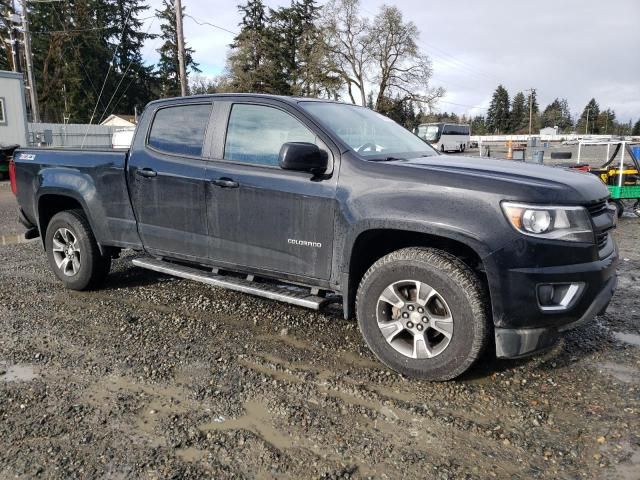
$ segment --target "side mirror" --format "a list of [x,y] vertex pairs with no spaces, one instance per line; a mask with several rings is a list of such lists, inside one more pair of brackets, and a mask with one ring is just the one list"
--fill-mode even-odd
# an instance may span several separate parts
[[289,170],[310,172],[314,174],[319,174],[325,172],[328,167],[328,156],[326,152],[321,150],[317,145],[311,143],[301,142],[290,142],[282,144],[279,154],[279,164],[282,169]]

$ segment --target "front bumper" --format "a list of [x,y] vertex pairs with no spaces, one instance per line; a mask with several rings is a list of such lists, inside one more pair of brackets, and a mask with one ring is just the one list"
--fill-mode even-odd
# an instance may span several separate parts
[[599,293],[592,301],[584,313],[575,321],[563,324],[537,328],[495,328],[496,356],[500,358],[516,358],[529,355],[536,352],[553,346],[559,339],[561,333],[588,322],[598,315],[604,313],[615,291],[617,283],[617,277],[614,273],[607,281]]

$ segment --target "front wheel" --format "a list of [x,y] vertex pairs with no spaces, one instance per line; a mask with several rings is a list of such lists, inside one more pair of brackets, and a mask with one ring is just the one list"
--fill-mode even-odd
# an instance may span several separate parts
[[379,259],[365,274],[358,289],[356,303],[358,322],[364,338],[371,350],[385,365],[407,376],[440,381],[453,379],[469,369],[481,355],[488,344],[490,331],[487,313],[487,297],[485,290],[475,274],[461,261],[445,252],[429,248],[404,248]]
[[617,200],[613,200],[614,205],[615,203],[617,217],[620,218],[623,216],[625,208],[624,203],[620,200],[615,199]]
[[101,255],[100,251],[87,219],[81,210],[71,210],[58,213],[51,219],[47,227],[45,239],[45,247],[49,263],[56,277],[61,280],[65,287],[74,290],[85,290],[95,287],[104,280],[110,269],[112,259],[107,255]]
[[440,148],[441,153],[445,153],[445,148],[443,143]]

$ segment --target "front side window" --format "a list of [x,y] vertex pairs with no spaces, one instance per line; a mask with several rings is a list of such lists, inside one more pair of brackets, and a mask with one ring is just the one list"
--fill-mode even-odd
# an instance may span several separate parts
[[261,165],[274,166],[278,165],[280,149],[285,142],[301,142],[316,143],[316,136],[297,119],[287,113],[276,108],[261,105],[235,104],[232,108],[228,125],[224,154],[224,159],[239,162]]
[[181,105],[159,109],[155,115],[148,139],[148,145],[163,152],[193,156],[202,156],[202,151],[206,129],[208,124],[212,106],[211,104],[202,104],[198,105]]

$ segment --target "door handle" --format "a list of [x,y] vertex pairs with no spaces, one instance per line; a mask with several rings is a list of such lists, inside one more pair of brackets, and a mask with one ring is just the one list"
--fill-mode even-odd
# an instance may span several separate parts
[[138,169],[136,170],[136,174],[143,177],[149,178],[157,176],[157,172],[154,170],[150,168],[141,168],[143,169]]
[[212,183],[217,186],[224,188],[237,188],[239,187],[239,183],[229,178],[223,177],[223,178],[212,180]]

